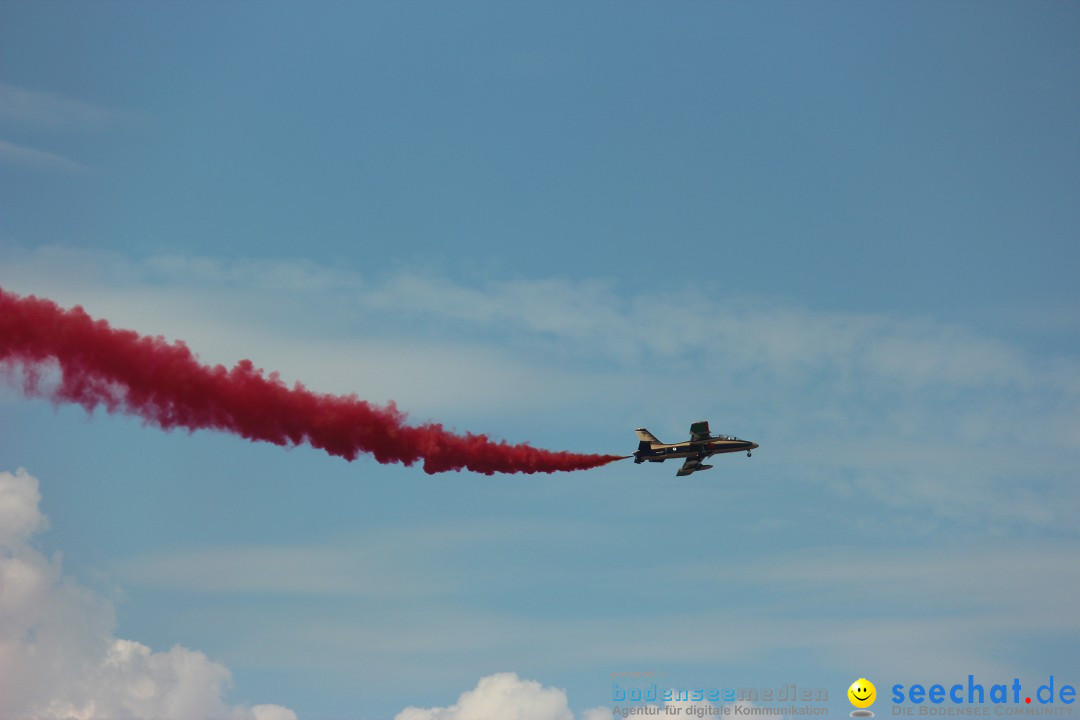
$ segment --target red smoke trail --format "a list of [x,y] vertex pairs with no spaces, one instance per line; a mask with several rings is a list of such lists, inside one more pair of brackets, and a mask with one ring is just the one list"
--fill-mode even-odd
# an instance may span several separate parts
[[[80,306],[66,311],[49,300],[14,295],[0,288],[0,363],[23,366],[25,393],[49,397],[54,402],[77,402],[89,412],[102,404],[110,412],[128,412],[167,430],[174,428],[225,430],[249,439],[291,446],[305,443],[351,461],[361,453],[371,453],[379,463],[401,462],[409,466],[422,459],[426,473],[466,469],[485,474],[570,471],[592,468],[617,460],[620,456],[548,451],[523,444],[512,445],[475,434],[453,434],[438,424],[406,425],[406,416],[391,403],[386,407],[375,406],[354,396],[335,396],[311,392],[298,383],[290,389],[273,373],[265,375],[247,359],[230,368],[202,365],[186,345],[113,328],[104,320],[93,320]],[[53,360],[60,366],[60,386],[45,391],[40,380],[43,368]]]

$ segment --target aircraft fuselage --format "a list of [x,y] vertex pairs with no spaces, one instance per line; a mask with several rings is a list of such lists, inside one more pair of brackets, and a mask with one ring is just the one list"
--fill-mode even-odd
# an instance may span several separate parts
[[709,431],[708,421],[699,421],[692,424],[690,429],[691,439],[680,443],[663,443],[645,428],[639,428],[635,431],[639,440],[638,450],[633,453],[635,463],[652,462],[663,462],[669,459],[683,459],[684,463],[678,471],[676,476],[684,476],[696,472],[709,469],[711,465],[702,464],[704,460],[714,455],[745,451],[749,457],[752,450],[759,447],[757,443],[726,435],[713,436]]
[[688,441],[674,444],[650,443],[650,448],[642,448],[634,453],[635,462],[662,462],[668,459],[683,459],[691,457],[698,457],[705,458],[717,454],[731,453],[743,451],[749,452],[759,447],[757,443],[741,440],[712,439],[699,441]]

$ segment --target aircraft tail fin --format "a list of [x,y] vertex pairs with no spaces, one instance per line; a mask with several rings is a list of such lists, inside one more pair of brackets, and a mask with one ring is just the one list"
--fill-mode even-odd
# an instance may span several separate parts
[[641,443],[653,443],[662,444],[661,441],[645,428],[639,428],[635,431],[638,438]]

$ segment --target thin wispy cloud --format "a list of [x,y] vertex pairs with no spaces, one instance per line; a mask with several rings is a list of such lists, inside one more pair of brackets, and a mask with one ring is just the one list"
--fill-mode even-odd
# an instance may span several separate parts
[[[74,174],[86,172],[87,167],[81,162],[45,149],[56,135],[67,135],[100,132],[128,121],[129,115],[121,111],[58,95],[24,88],[0,82],[0,133],[7,135],[9,139],[0,138],[0,163],[7,164],[39,172]],[[10,139],[16,131],[20,139],[17,143]],[[34,138],[29,145],[25,138]]]
[[16,144],[0,139],[0,163],[10,163],[41,172],[84,173],[87,167],[78,162],[56,154]]
[[51,246],[27,253],[11,247],[4,252],[9,271],[0,277],[11,290],[32,291],[31,280],[62,302],[90,302],[80,291],[100,296],[109,284],[118,293],[147,288],[165,297],[208,292],[219,298],[265,293],[266,297],[245,301],[244,312],[259,304],[276,318],[280,308],[302,302],[305,309],[323,303],[319,316],[350,317],[375,325],[380,315],[410,320],[410,332],[497,332],[505,338],[571,342],[573,352],[580,357],[604,357],[624,368],[634,368],[645,358],[682,363],[689,358],[721,360],[723,371],[769,374],[780,380],[818,373],[839,383],[886,382],[900,392],[932,387],[1041,389],[1050,387],[1080,393],[1080,362],[1068,355],[1038,357],[997,338],[931,318],[815,310],[783,302],[736,297],[720,299],[689,291],[677,294],[635,294],[606,279],[575,281],[548,279],[493,282],[468,285],[437,276],[402,273],[373,277],[289,259],[226,260],[202,257],[156,256],[138,260],[104,252]]
[[[605,540],[618,548],[618,530],[599,521],[583,528],[540,527],[468,522],[436,528],[400,528],[377,543],[341,539],[323,546],[230,547],[137,557],[118,566],[119,576],[129,588],[164,588],[173,593],[263,593],[322,606],[321,597],[352,597],[347,612],[317,615],[286,625],[263,618],[278,644],[296,648],[296,656],[281,663],[306,663],[306,651],[338,658],[360,645],[378,650],[384,661],[406,663],[417,652],[437,665],[459,655],[495,652],[504,647],[529,648],[528,656],[510,654],[507,659],[554,669],[566,664],[564,648],[577,644],[577,662],[600,664],[696,660],[711,663],[765,657],[790,650],[794,638],[842,664],[845,658],[862,657],[900,672],[915,662],[943,671],[957,665],[1001,672],[1007,668],[987,661],[981,647],[998,657],[1016,637],[1080,630],[1071,602],[1080,590],[1080,577],[1070,570],[1075,544],[1052,541],[991,541],[974,550],[956,546],[931,552],[817,547],[762,558],[712,554],[714,562],[679,561],[659,564],[601,562],[574,569],[536,559],[537,543],[593,546]],[[554,587],[610,588],[615,604],[578,603],[554,619],[528,611],[471,612],[468,599],[480,586],[488,592],[534,596]],[[889,641],[890,658],[872,658],[870,636]],[[370,561],[394,547],[394,563],[375,569]],[[662,623],[641,615],[640,607],[664,606]],[[522,556],[534,557],[527,574],[513,572]],[[492,546],[508,549],[504,558],[484,554]],[[462,561],[479,555],[488,557],[478,568]],[[687,599],[723,598],[704,607]],[[376,613],[356,612],[359,607],[379,608]],[[861,608],[854,618],[842,609]],[[664,582],[642,582],[643,578],[662,578]]]
[[78,131],[94,131],[106,128],[126,120],[129,116],[124,112],[83,101],[45,92],[32,90],[9,84],[0,83],[0,126],[7,125],[49,130]]
[[0,285],[20,293],[37,293],[67,305],[78,304],[118,326],[184,340],[206,361],[230,364],[243,358],[324,392],[355,392],[372,401],[396,400],[402,409],[425,420],[448,412],[459,418],[502,418],[521,410],[564,418],[586,403],[598,422],[637,422],[647,397],[650,414],[677,416],[715,404],[770,433],[765,444],[790,471],[840,497],[863,492],[893,512],[923,510],[918,519],[976,530],[989,520],[1005,534],[1026,527],[1069,527],[1068,518],[1080,508],[1080,493],[1069,479],[1080,452],[1080,360],[1068,354],[1038,354],[987,333],[930,318],[815,310],[790,303],[742,297],[720,298],[692,291],[639,295],[607,279],[575,281],[549,279],[464,283],[441,276],[406,273],[367,276],[353,271],[276,259],[238,260],[170,255],[145,259],[58,247],[30,251],[4,249]]
[[116,571],[134,584],[193,592],[216,593],[266,593],[292,595],[338,595],[378,599],[382,598],[427,597],[448,592],[454,586],[443,579],[409,572],[401,567],[402,561],[396,556],[390,561],[381,550],[391,543],[384,541],[367,544],[343,543],[322,547],[271,546],[227,547],[138,558],[118,564]]
[[[430,599],[467,593],[482,583],[519,588],[552,582],[552,567],[537,576],[501,574],[498,578],[463,574],[453,567],[457,558],[484,553],[493,543],[503,547],[533,543],[573,546],[584,540],[595,546],[611,542],[600,528],[590,523],[500,519],[472,520],[466,524],[451,522],[420,527],[381,528],[337,538],[327,544],[230,546],[134,556],[117,562],[113,568],[117,575],[133,585],[197,593],[265,593],[285,595],[340,595],[373,600],[396,599]],[[554,531],[562,540],[551,539]]]

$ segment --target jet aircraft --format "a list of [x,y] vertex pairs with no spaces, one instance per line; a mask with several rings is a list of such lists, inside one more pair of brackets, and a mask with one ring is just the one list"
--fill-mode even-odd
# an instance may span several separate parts
[[691,440],[679,443],[664,444],[645,428],[638,428],[636,432],[639,442],[638,450],[633,453],[634,463],[653,462],[663,462],[668,459],[677,458],[685,459],[683,465],[677,472],[678,477],[714,467],[701,462],[715,454],[745,451],[749,457],[752,450],[759,448],[758,444],[731,436],[721,435],[711,436],[708,421],[700,421],[692,424],[690,428]]

